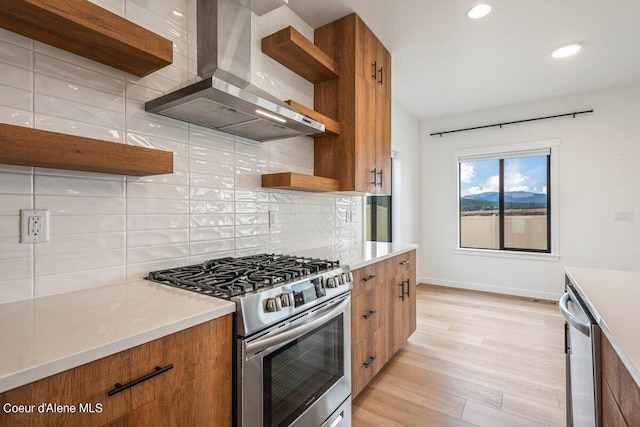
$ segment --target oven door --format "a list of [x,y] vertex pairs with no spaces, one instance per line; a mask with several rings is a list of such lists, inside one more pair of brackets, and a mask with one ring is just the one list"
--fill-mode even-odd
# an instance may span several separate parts
[[[270,328],[263,334],[238,341],[239,351],[237,386],[240,391],[238,402],[238,426],[320,426],[349,399],[351,393],[350,314],[350,294],[346,293],[296,316],[289,320]],[[338,425],[351,425],[349,419]]]

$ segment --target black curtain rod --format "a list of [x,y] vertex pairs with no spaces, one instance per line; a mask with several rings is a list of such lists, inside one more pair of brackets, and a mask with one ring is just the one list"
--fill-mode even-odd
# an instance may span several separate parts
[[430,134],[430,136],[438,135],[441,137],[445,134],[474,130],[499,126],[501,128],[505,125],[509,125],[514,124],[535,121],[549,119],[568,116],[573,116],[573,118],[580,114],[592,113],[595,110],[591,109],[592,110],[588,110],[570,113],[548,116],[529,119],[507,122],[495,124],[473,127],[467,128],[448,131],[436,132]]

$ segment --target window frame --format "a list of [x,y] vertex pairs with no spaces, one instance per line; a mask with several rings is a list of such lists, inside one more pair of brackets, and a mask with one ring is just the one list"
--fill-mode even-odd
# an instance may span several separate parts
[[[532,142],[458,150],[452,151],[453,169],[454,176],[453,183],[455,188],[453,192],[454,211],[456,215],[453,249],[454,253],[465,255],[491,256],[508,258],[535,259],[554,261],[559,261],[558,228],[558,178],[559,140],[545,140]],[[468,248],[460,246],[461,238],[460,223],[461,219],[460,198],[461,191],[460,174],[460,162],[473,161],[474,156],[480,160],[484,158],[502,159],[499,164],[502,165],[504,158],[518,157],[520,153],[525,156],[541,150],[549,150],[547,173],[549,223],[547,228],[548,250],[534,250],[515,248],[504,248],[504,242],[500,242],[501,249]],[[504,206],[500,206],[500,226],[503,227]],[[500,232],[500,239],[504,240],[504,231],[503,228]],[[500,182],[500,191],[503,192],[503,182]],[[502,180],[503,175],[502,170],[500,174]],[[502,194],[500,198],[502,204],[503,199]]]

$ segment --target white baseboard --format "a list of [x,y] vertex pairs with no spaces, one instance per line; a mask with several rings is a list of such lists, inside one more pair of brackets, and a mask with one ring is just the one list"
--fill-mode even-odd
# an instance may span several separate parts
[[554,301],[558,301],[561,295],[561,288],[559,287],[558,293],[545,292],[523,289],[512,288],[476,283],[452,281],[449,280],[423,277],[418,277],[418,283],[422,283],[448,287],[479,291],[503,294],[530,298]]

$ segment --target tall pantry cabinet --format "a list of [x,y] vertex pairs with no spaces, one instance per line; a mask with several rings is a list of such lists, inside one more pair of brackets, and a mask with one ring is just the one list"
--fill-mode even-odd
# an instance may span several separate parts
[[314,110],[342,123],[340,135],[324,136],[315,140],[314,165],[314,174],[339,180],[343,191],[357,191],[375,194],[391,194],[391,56],[379,40],[355,13],[316,29],[313,42],[339,64],[339,78],[314,84]]

